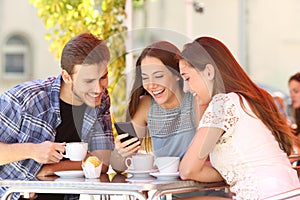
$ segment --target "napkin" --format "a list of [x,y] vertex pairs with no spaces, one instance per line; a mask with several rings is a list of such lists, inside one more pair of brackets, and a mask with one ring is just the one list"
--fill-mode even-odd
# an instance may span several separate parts
[[95,178],[99,178],[101,173],[102,166],[102,162],[98,167],[95,167],[92,163],[88,162],[84,163],[83,162],[82,166],[84,173],[85,177],[87,178],[91,178],[91,179]]

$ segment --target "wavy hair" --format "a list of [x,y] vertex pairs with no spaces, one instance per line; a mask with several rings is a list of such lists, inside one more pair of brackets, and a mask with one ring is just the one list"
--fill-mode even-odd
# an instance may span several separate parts
[[[144,49],[138,58],[136,64],[135,76],[134,81],[131,92],[130,97],[129,103],[127,111],[126,120],[129,121],[136,113],[141,96],[146,95],[151,95],[143,88],[142,79],[141,64],[142,60],[146,57],[153,57],[158,59],[175,75],[179,77],[179,87],[183,89],[183,81],[180,75],[179,70],[179,62],[176,56],[180,55],[180,50],[174,45],[169,42],[165,41],[158,41],[151,44]],[[151,139],[147,128],[147,136],[143,141],[141,147],[145,149],[149,153],[152,149],[152,144]]]
[[165,41],[158,41],[151,44],[144,49],[138,58],[136,64],[135,77],[133,85],[130,96],[130,98],[127,115],[127,120],[131,120],[130,119],[136,112],[140,99],[141,96],[146,95],[151,95],[143,88],[142,79],[141,64],[142,60],[146,57],[153,57],[158,59],[174,74],[180,78],[179,83],[180,88],[183,88],[183,81],[180,75],[179,70],[179,62],[177,58],[178,55],[180,55],[180,50],[174,45],[169,42]]
[[80,65],[83,64],[98,64],[102,62],[108,62],[110,59],[110,53],[108,48],[104,40],[98,38],[94,35],[90,33],[81,33],[73,38],[67,42],[63,49],[61,59],[61,65],[62,69],[66,70],[69,74],[72,74],[74,66],[78,64]]
[[[261,120],[272,133],[278,142],[281,149],[289,155],[292,150],[292,138],[294,137],[285,119],[278,109],[271,95],[266,91],[255,84],[249,77],[239,64],[226,46],[218,40],[210,37],[201,37],[185,45],[180,58],[182,58],[191,64],[191,66],[200,71],[204,71],[206,64],[212,64],[215,69],[215,78],[212,96],[218,93],[228,93],[233,92],[239,95],[240,100],[242,100],[242,96],[246,99],[255,115]],[[248,113],[242,101],[240,101],[243,109]]]

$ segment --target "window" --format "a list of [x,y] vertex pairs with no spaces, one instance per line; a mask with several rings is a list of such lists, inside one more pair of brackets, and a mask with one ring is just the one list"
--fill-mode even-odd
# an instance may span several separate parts
[[3,53],[4,53],[3,59],[4,61],[3,69],[2,70],[3,78],[28,78],[28,77],[30,73],[29,67],[30,63],[29,54],[29,46],[27,40],[23,37],[18,35],[14,35],[10,37],[9,37],[5,44]]

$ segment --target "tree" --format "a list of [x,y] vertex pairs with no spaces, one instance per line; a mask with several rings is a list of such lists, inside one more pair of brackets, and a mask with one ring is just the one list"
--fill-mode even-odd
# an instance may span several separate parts
[[52,40],[49,50],[54,53],[56,59],[59,59],[62,51],[62,49],[66,42],[76,35],[82,32],[90,32],[102,38],[106,41],[111,53],[111,61],[109,65],[109,76],[110,80],[109,91],[111,95],[112,105],[112,112],[115,119],[119,121],[125,120],[126,94],[126,77],[124,77],[123,72],[125,68],[125,55],[126,51],[125,44],[125,38],[124,34],[126,30],[124,23],[125,17],[126,19],[125,6],[126,0],[29,0],[37,9],[38,16],[42,19],[48,32],[45,37],[48,40]]

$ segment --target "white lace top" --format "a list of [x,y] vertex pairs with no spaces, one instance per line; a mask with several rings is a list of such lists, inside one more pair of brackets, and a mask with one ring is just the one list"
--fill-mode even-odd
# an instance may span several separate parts
[[298,187],[300,187],[299,180],[296,171],[292,168],[287,156],[279,147],[278,143],[269,130],[254,114],[251,110],[245,99],[242,98],[248,112],[251,116],[244,111],[241,106],[239,96],[233,92],[228,94],[219,94],[214,96],[200,122],[199,127],[215,127],[223,129],[225,132],[219,140],[210,155],[210,159],[212,164],[219,172],[230,186],[230,189],[235,195],[234,199],[260,199]]

